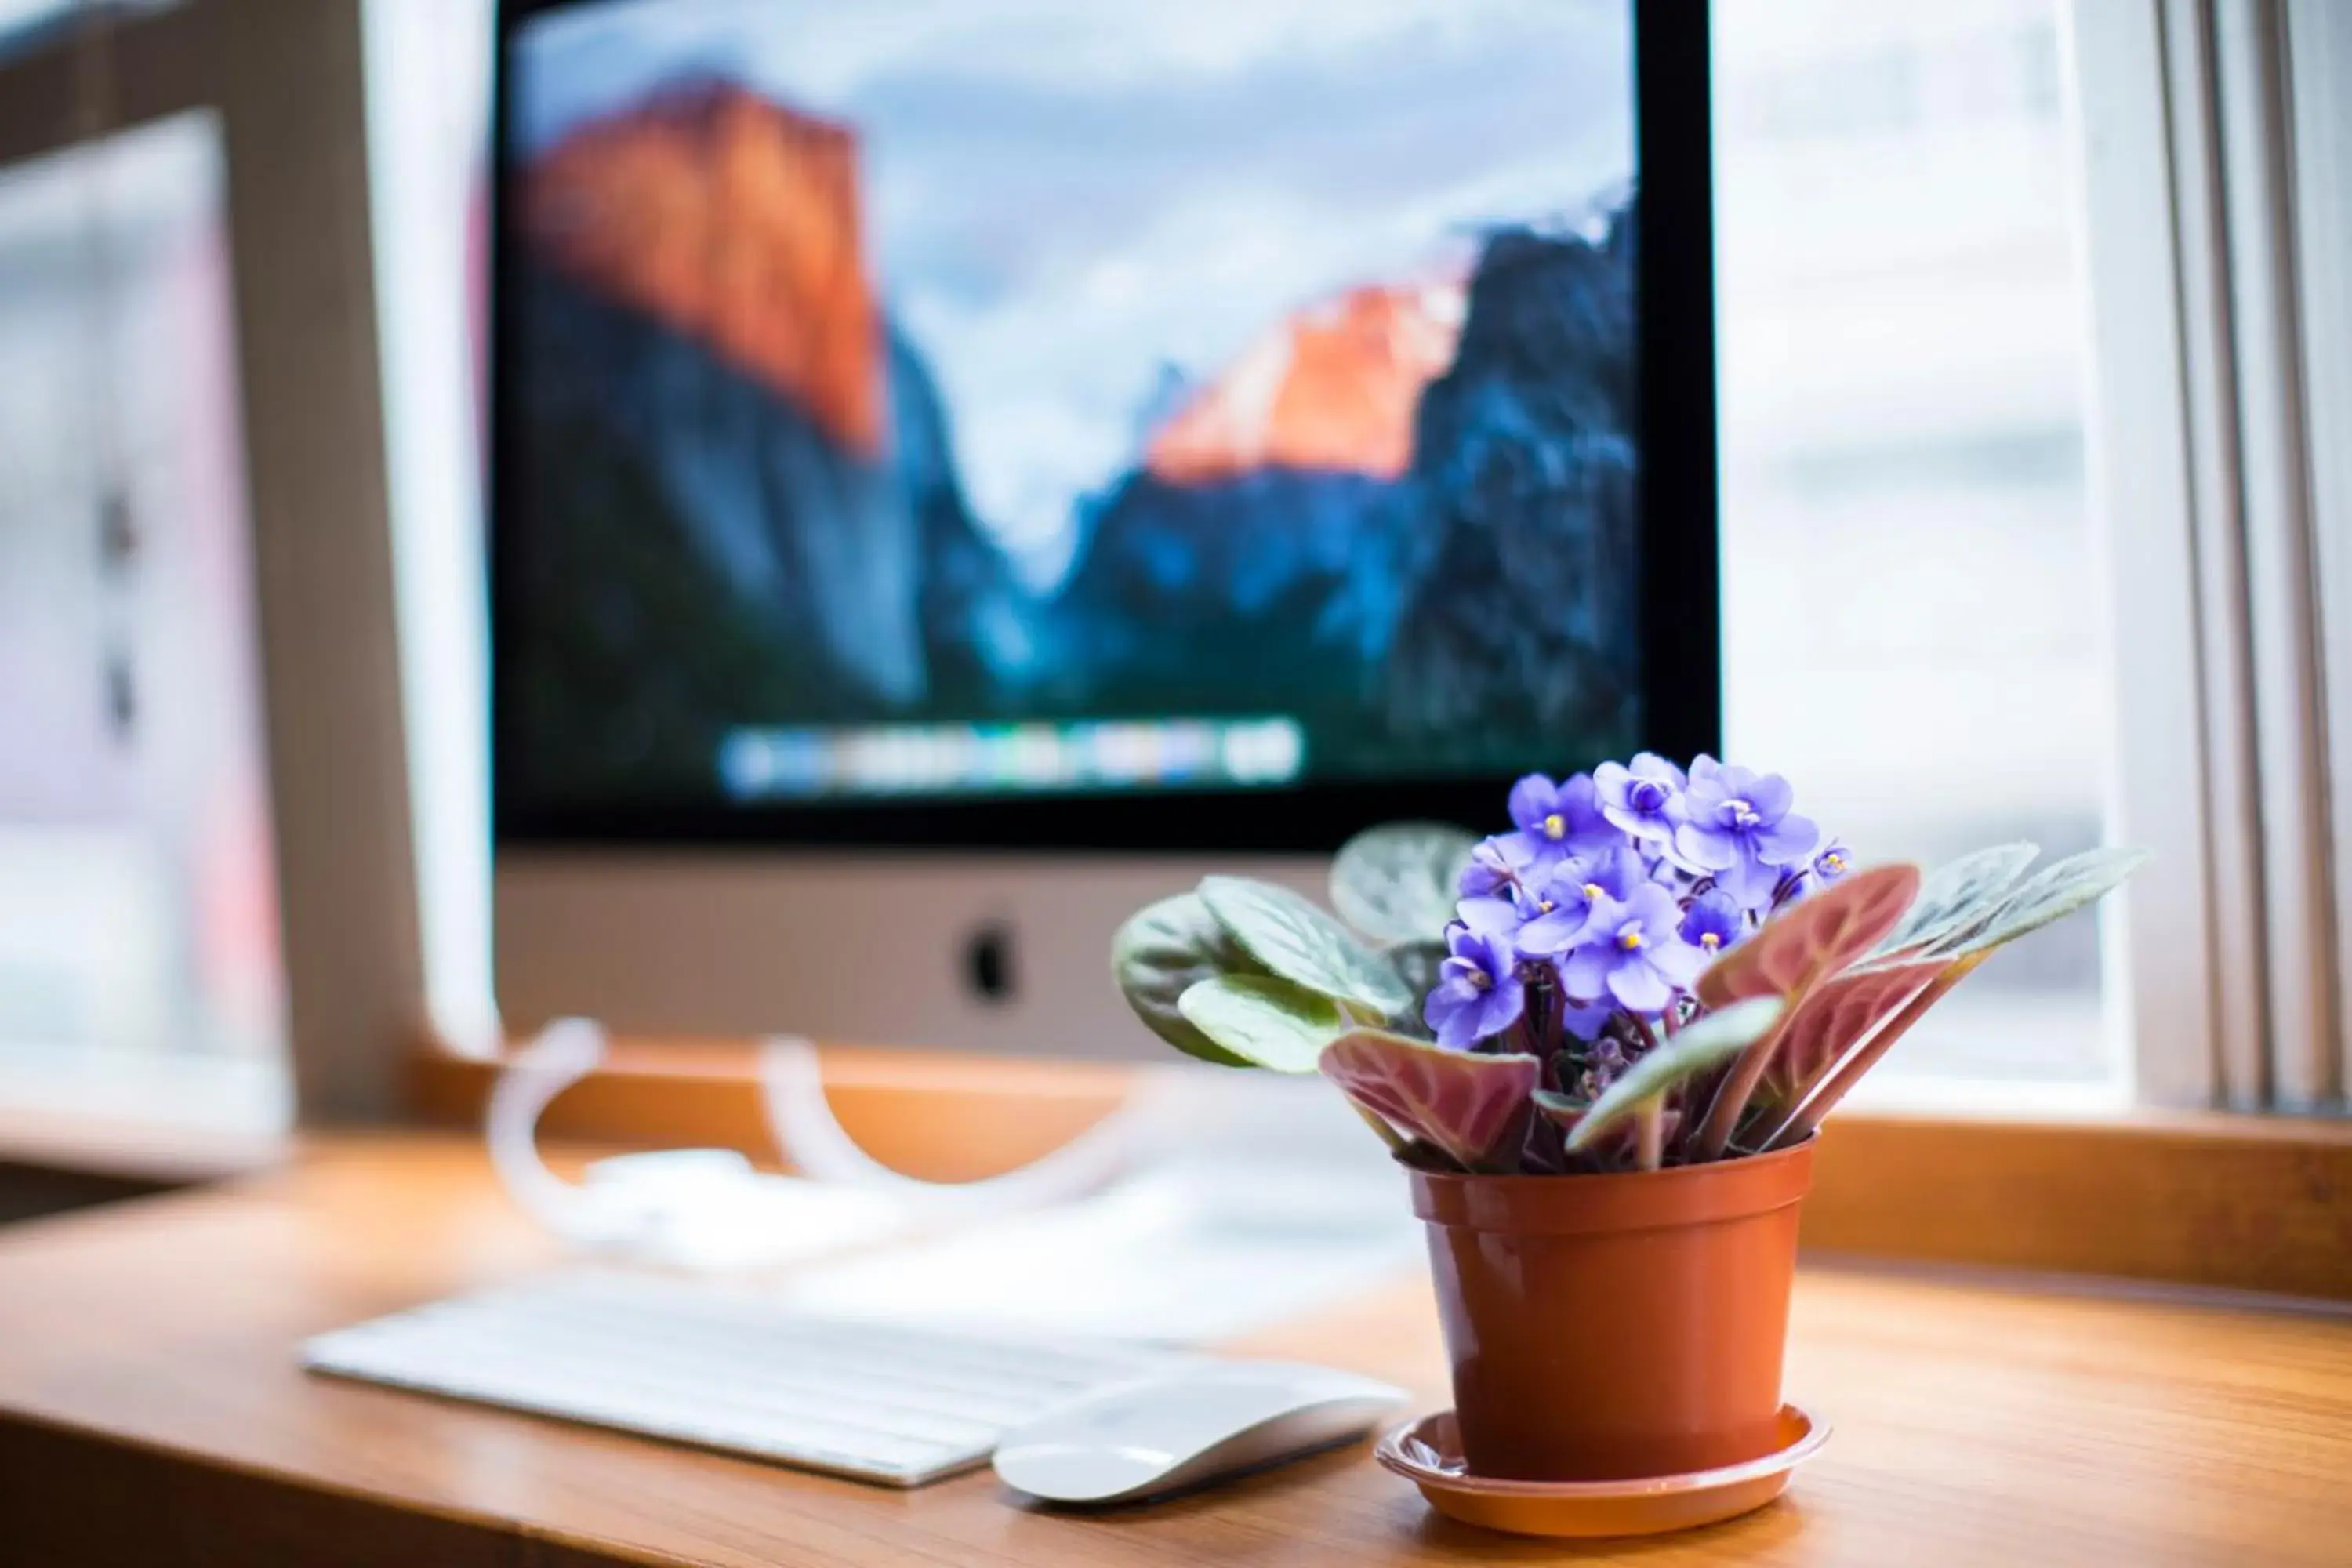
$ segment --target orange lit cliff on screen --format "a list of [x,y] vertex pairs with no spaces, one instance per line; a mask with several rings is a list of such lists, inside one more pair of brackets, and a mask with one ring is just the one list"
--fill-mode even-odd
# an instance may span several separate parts
[[856,134],[848,128],[774,104],[730,84],[698,83],[666,90],[634,110],[577,130],[534,161],[525,188],[523,217],[536,254],[603,292],[701,341],[785,396],[845,448],[870,460],[884,451],[887,422],[883,331],[863,251]]
[[1423,387],[1453,363],[1465,310],[1465,288],[1454,281],[1416,286],[1363,286],[1298,311],[1255,342],[1228,370],[1195,394],[1149,441],[1145,464],[1152,474],[1173,484],[1203,484],[1275,467],[1394,479],[1404,473],[1412,458],[1414,418]]

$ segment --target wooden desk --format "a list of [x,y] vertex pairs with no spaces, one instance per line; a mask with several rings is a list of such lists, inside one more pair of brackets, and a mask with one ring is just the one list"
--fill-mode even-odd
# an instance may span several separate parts
[[[1414,1493],[1354,1448],[1158,1508],[1099,1517],[1061,1517],[1024,1508],[984,1473],[905,1495],[496,1412],[304,1377],[292,1351],[305,1334],[543,1265],[554,1253],[499,1196],[478,1155],[462,1140],[393,1135],[312,1139],[286,1171],[0,1232],[0,1564],[531,1565],[919,1563],[930,1568],[1443,1563],[1626,1558],[1664,1564],[2011,1565],[2344,1564],[2352,1561],[2352,1321],[1809,1269],[1799,1286],[1790,1388],[1837,1427],[1830,1447],[1781,1503],[1748,1518],[1677,1539],[1583,1548],[1489,1535],[1434,1519]],[[1438,1404],[1444,1368],[1421,1282],[1409,1280],[1341,1315],[1260,1338],[1250,1348],[1324,1359],[1403,1382]],[[1638,1332],[1638,1325],[1562,1325],[1562,1332]]]

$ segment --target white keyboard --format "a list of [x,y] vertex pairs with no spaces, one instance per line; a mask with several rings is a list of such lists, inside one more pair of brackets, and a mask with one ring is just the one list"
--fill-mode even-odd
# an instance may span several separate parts
[[318,1337],[304,1345],[303,1364],[310,1370],[652,1436],[893,1486],[915,1487],[985,1463],[1003,1434],[1090,1390],[1201,1358],[1139,1345],[949,1333],[811,1315],[749,1292],[664,1278],[583,1270],[436,1303]]

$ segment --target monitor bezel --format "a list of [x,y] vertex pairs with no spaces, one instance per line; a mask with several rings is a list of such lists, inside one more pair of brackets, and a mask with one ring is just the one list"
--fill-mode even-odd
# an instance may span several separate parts
[[[607,0],[499,0],[494,64],[489,163],[488,441],[485,454],[491,667],[492,817],[499,846],[638,849],[703,845],[814,848],[1326,853],[1372,823],[1412,817],[1492,827],[1500,818],[1509,775],[1367,782],[1313,782],[1281,787],[1041,793],[852,802],[567,804],[521,799],[496,758],[511,744],[513,698],[499,631],[514,612],[513,467],[498,460],[518,431],[511,321],[498,302],[513,292],[519,259],[507,192],[510,100],[507,55],[511,34],[529,16]],[[1634,25],[1637,208],[1640,229],[1641,476],[1644,521],[1642,594],[1645,746],[1676,760],[1719,750],[1721,720],[1718,513],[1708,7],[1693,0],[1628,0]],[[1603,759],[1562,756],[1556,770],[1588,767]]]

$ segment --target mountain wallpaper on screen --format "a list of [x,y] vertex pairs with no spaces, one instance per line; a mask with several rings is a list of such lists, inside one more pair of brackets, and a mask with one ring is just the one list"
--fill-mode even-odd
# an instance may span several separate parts
[[1465,275],[1372,280],[1296,307],[1213,378],[1164,395],[1129,460],[1078,501],[1076,558],[1051,588],[1031,588],[972,512],[958,477],[954,417],[921,353],[878,299],[861,219],[856,133],[713,78],[676,81],[632,108],[571,131],[528,163],[519,183],[520,516],[510,550],[516,767],[535,791],[578,799],[656,787],[688,797],[710,794],[717,741],[736,724],[1289,712],[1302,721],[1318,777],[1521,765],[1533,757],[1624,751],[1639,737],[1633,209],[1622,206],[1597,237],[1504,224],[1488,228]]

